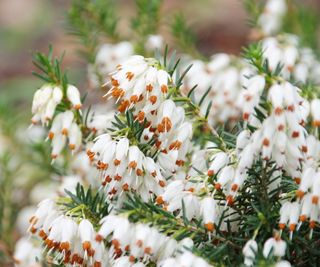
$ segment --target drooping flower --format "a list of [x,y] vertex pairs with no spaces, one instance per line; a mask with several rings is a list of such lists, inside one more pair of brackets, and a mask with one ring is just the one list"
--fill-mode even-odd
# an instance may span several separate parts
[[253,266],[256,255],[258,250],[258,246],[256,241],[252,239],[251,239],[249,240],[248,240],[243,248],[242,252],[244,256],[244,264],[247,266]]

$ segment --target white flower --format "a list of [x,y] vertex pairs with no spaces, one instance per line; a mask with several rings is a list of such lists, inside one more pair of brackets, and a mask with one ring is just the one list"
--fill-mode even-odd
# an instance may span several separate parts
[[52,96],[52,100],[57,104],[59,104],[61,101],[63,97],[63,93],[61,88],[57,86],[56,85],[53,89]]
[[61,87],[54,87],[50,85],[46,84],[35,92],[32,105],[32,115],[33,113],[32,122],[33,124],[37,124],[40,120],[43,124],[48,123],[53,117],[56,107],[61,101],[63,96]]
[[295,202],[291,203],[289,219],[289,229],[291,233],[290,234],[292,237],[292,233],[296,228],[297,223],[298,223],[300,211],[300,204],[298,202]]
[[315,127],[319,127],[320,125],[320,99],[313,99],[311,102],[311,114],[313,118],[313,124]]
[[161,50],[163,46],[164,42],[163,37],[160,35],[149,35],[146,42],[145,46],[147,50],[152,51],[157,50],[155,49]]
[[70,128],[72,123],[74,119],[74,115],[73,112],[68,110],[68,111],[63,112],[63,114],[61,120],[62,120],[61,133],[66,136],[68,136],[69,132],[69,128]]
[[85,259],[87,254],[88,255],[90,256],[92,253],[92,247],[93,241],[95,237],[95,232],[93,226],[89,220],[85,219],[83,219],[80,223],[78,229],[79,234],[83,249],[85,252]]
[[264,35],[269,35],[276,34],[280,29],[282,24],[282,20],[287,10],[287,5],[285,0],[268,0],[264,8],[263,12],[258,19],[258,24],[261,28],[262,31]]
[[16,243],[13,257],[15,261],[15,266],[18,267],[35,267],[39,266],[40,267],[40,265],[38,265],[38,259],[39,261],[42,257],[42,251],[41,247],[37,247],[33,242],[33,240],[25,237],[20,238]]
[[310,216],[312,208],[313,208],[312,201],[312,196],[311,194],[307,194],[303,197],[302,202],[301,212],[299,218],[299,219],[301,223],[305,222]]
[[76,123],[72,123],[70,127],[69,134],[69,148],[72,150],[78,150],[82,143],[82,133],[79,127]]
[[289,202],[285,202],[281,207],[280,212],[280,216],[279,227],[280,229],[284,229],[289,220],[290,216],[291,208],[291,203]]
[[282,111],[283,107],[284,97],[284,91],[282,86],[278,84],[273,84],[269,89],[269,93],[268,97],[272,104],[274,109],[275,109],[275,113],[276,115],[280,115]]
[[227,154],[223,152],[218,152],[220,153],[215,154],[212,162],[208,170],[208,175],[211,176],[212,176],[219,172],[218,171],[229,163],[229,158]]
[[247,266],[252,266],[254,262],[255,257],[258,250],[258,246],[256,241],[252,239],[251,239],[249,240],[248,240],[243,248],[242,252],[244,256],[245,259],[244,264]]
[[127,156],[129,148],[129,140],[126,138],[121,138],[118,142],[116,147],[116,151],[114,163],[115,165],[119,165],[120,164],[122,159]]
[[286,242],[278,238],[269,238],[265,243],[263,249],[263,254],[265,258],[267,258],[271,255],[278,257],[282,257],[285,255],[286,247]]
[[214,229],[214,224],[216,220],[217,214],[216,209],[217,209],[215,200],[213,198],[209,197],[205,197],[201,202],[201,211],[203,218],[204,226],[206,227],[208,231],[212,232]]
[[62,250],[69,251],[71,248],[71,243],[73,242],[74,238],[74,237],[77,233],[78,229],[78,225],[71,219],[66,217],[64,217],[62,222],[61,225],[62,226],[61,229],[60,249]]
[[215,185],[215,187],[218,191],[219,190],[223,187],[228,183],[233,180],[235,172],[235,170],[233,166],[226,166],[225,168],[224,166],[218,174],[217,177],[217,181]]
[[242,131],[238,134],[236,142],[236,146],[238,150],[243,150],[248,144],[250,140],[250,135],[251,135],[249,130],[244,130]]
[[299,188],[297,192],[297,196],[300,198],[302,198],[305,193],[306,192],[311,188],[312,184],[313,177],[315,176],[315,170],[311,167],[304,169],[302,174],[301,181],[300,180]]
[[81,107],[82,106],[80,97],[80,93],[78,89],[74,86],[69,84],[67,87],[67,97],[72,104],[74,109],[79,110]]
[[56,135],[53,139],[51,145],[52,146],[51,157],[52,159],[56,159],[61,153],[66,143],[67,138],[66,137],[65,135]]
[[31,217],[29,221],[31,225],[30,228],[31,232],[34,233],[36,232],[39,227],[41,227],[44,222],[44,221],[48,215],[54,208],[55,204],[53,200],[49,199],[45,199],[39,203],[37,207],[38,207],[35,214]]

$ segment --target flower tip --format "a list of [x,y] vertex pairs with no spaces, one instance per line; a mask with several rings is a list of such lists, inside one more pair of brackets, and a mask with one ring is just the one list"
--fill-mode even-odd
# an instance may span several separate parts
[[209,232],[213,232],[215,228],[214,224],[211,222],[207,222],[209,223],[204,224],[204,226]]
[[156,203],[160,205],[163,204],[164,204],[164,200],[163,200],[162,196],[158,196],[156,199]]
[[68,130],[69,129],[63,128],[61,132],[63,136],[64,135],[67,136],[68,134]]
[[54,137],[54,133],[50,131],[48,134],[48,137],[51,141]]
[[74,106],[74,109],[79,110],[81,109],[82,105],[80,104],[78,104]]
[[75,144],[69,144],[69,146],[70,150],[74,150],[76,146]]

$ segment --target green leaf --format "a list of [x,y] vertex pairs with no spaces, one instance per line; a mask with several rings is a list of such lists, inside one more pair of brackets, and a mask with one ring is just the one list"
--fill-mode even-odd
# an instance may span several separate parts
[[201,106],[203,102],[204,101],[211,90],[211,85],[206,91],[201,98],[199,102],[199,106]]

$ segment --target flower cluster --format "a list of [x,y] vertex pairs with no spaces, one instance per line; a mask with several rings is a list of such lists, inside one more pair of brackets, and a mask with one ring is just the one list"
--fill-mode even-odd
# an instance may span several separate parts
[[[171,100],[165,100],[160,106],[158,110],[152,114],[145,116],[146,123],[147,123],[141,137],[141,143],[145,143],[154,140],[156,149],[159,151],[158,158],[158,163],[164,172],[166,177],[181,170],[187,160],[187,154],[190,149],[190,142],[193,132],[192,125],[189,121],[185,119],[185,112],[183,108],[178,106]],[[140,111],[137,118],[141,113]]]
[[264,8],[263,12],[260,16],[258,20],[258,26],[259,26],[262,33],[262,35],[267,36],[277,34],[281,28],[282,24],[283,17],[286,15],[287,9],[287,4],[285,0],[268,0]]
[[[32,106],[32,113],[33,115],[32,120],[32,124],[36,124],[41,121],[42,124],[47,124],[51,121],[54,116],[56,108],[62,101],[64,96],[63,89],[59,86],[55,86],[48,84],[46,84],[36,91],[34,95]],[[69,101],[73,109],[79,110],[81,107],[80,93],[76,87],[72,85],[68,85],[66,93],[67,100]]]
[[102,265],[105,249],[106,248],[94,239],[96,234],[92,223],[88,220],[84,219],[78,224],[72,217],[64,215],[58,208],[53,200],[47,199],[39,203],[36,213],[30,220],[30,229],[31,233],[36,234],[42,239],[49,254],[53,255],[56,262],[78,266],[82,266],[87,263],[93,263],[93,267],[106,266]]
[[[149,262],[157,263],[161,266],[171,266],[166,264],[171,261],[166,259],[184,251],[186,246],[190,248],[193,246],[192,240],[188,239],[184,239],[180,243],[169,237],[160,233],[156,229],[144,224],[130,224],[127,218],[116,215],[109,215],[103,218],[99,223],[98,229],[87,219],[76,220],[71,216],[66,215],[53,200],[47,199],[40,203],[34,215],[30,220],[30,232],[35,235],[39,236],[44,244],[48,254],[52,254],[55,262],[73,266],[82,266],[86,264],[96,267],[107,266],[147,266]],[[194,264],[198,262],[202,264],[201,266],[210,266],[203,260],[198,258],[191,253],[187,253],[189,258],[193,260]],[[108,242],[108,248],[105,247],[105,242]],[[177,258],[179,263],[181,258]],[[24,258],[21,254],[20,258]]]
[[109,134],[104,134],[97,137],[94,144],[87,152],[87,154],[91,161],[96,164],[97,169],[100,170],[103,181],[102,184],[110,197],[121,195],[125,192],[133,190],[143,197],[143,199],[148,200],[153,193],[157,195],[161,192],[161,188],[165,186],[166,182],[162,175],[159,167],[152,158],[144,155],[139,148],[140,147],[130,145],[129,139],[125,137],[118,140],[113,140]]
[[[51,126],[48,137],[51,141],[52,151],[51,155],[52,159],[56,159],[63,149],[68,141],[70,150],[75,151],[79,149],[82,143],[82,133],[75,117],[75,111],[80,111],[81,107],[82,107],[79,90],[73,85],[68,85],[65,93],[60,86],[45,85],[35,92],[32,107],[32,124],[36,124],[40,121],[47,126]],[[56,108],[59,104],[66,106],[65,111],[58,113]]]
[[[228,228],[228,226],[233,230],[237,229],[237,224],[228,222],[222,218],[223,213],[233,214],[232,208],[227,206],[221,201],[217,201],[211,196],[200,197],[205,193],[210,190],[206,182],[202,181],[197,181],[177,180],[168,184],[163,194],[157,197],[156,201],[158,205],[162,205],[165,210],[177,214],[176,216],[180,217],[184,216],[188,220],[197,219],[202,221],[203,225],[209,233],[214,232],[216,225],[220,224],[219,227],[220,231]],[[235,214],[229,216],[236,220],[237,215]],[[183,212],[183,205],[189,207]]]
[[[275,257],[279,259],[285,256],[286,248],[287,247],[286,242],[282,240],[278,237],[272,237],[267,240],[264,244],[263,250],[262,253],[264,258],[267,259],[273,257]],[[244,247],[243,247],[244,263],[247,266],[254,266],[255,259],[258,252],[258,246],[256,241],[252,239],[251,239],[246,242],[246,243]],[[290,267],[291,265],[289,262],[285,261],[279,261],[275,266],[279,267],[281,266]]]
[[[301,177],[301,162],[304,162],[310,153],[314,153],[312,137],[307,135],[304,125],[308,121],[309,109],[309,102],[300,96],[300,90],[288,82],[276,82],[270,86],[267,91],[265,89],[265,82],[263,77],[258,75],[251,78],[248,83],[248,87],[244,90],[242,95],[243,103],[243,118],[251,126],[255,127],[256,131],[252,132],[246,129],[241,132],[237,138],[236,151],[237,159],[236,170],[228,163],[235,164],[229,161],[232,153],[228,156],[222,153],[218,153],[209,168],[208,174],[213,175],[220,171],[217,177],[217,190],[221,185],[220,179],[223,181],[223,185],[231,185],[231,196],[238,190],[244,181],[246,170],[250,168],[258,157],[261,155],[262,159],[275,161],[278,167],[286,171],[295,178]],[[266,101],[271,104],[269,110],[264,109],[261,105],[261,99],[264,92],[268,93]],[[256,109],[265,114],[265,118],[262,122],[257,119]],[[237,178],[237,181],[233,181],[233,177]]]
[[14,254],[13,257],[16,265],[19,266],[37,266],[37,259],[41,259],[41,248],[34,242],[35,241],[27,238],[27,237],[23,237],[17,241]]
[[[116,66],[124,61],[129,57],[133,55],[133,47],[131,43],[126,41],[115,44],[103,44],[99,49],[97,53],[94,65],[89,65],[88,70],[89,79],[91,83],[95,88],[101,85],[98,76],[105,77],[114,70],[115,66]],[[103,83],[107,82],[107,78],[101,82]]]
[[195,101],[198,103],[208,90],[210,91],[201,106],[202,112],[204,115],[210,100],[212,103],[209,115],[209,122],[214,125],[220,123],[231,121],[236,121],[238,118],[241,105],[239,105],[238,99],[242,89],[242,87],[246,81],[246,76],[250,75],[250,67],[241,59],[236,57],[221,53],[212,56],[209,62],[204,62],[200,60],[187,61],[188,65],[192,64],[192,67],[185,77],[182,89],[183,91],[188,92],[195,84],[197,86],[194,92]]
[[111,77],[111,83],[112,87],[107,94],[121,102],[118,108],[119,112],[124,112],[127,110],[136,106],[142,116],[158,108],[161,103],[165,100],[165,96],[168,92],[169,75],[166,71],[157,68],[157,62],[153,59],[147,59],[142,56],[135,55],[116,67],[118,68]]
[[[124,42],[102,45],[96,56],[96,62],[89,66],[90,80],[95,87],[104,83],[106,91],[104,98],[111,101],[98,107],[89,108],[82,117],[80,93],[77,88],[68,84],[66,76],[61,75],[58,61],[51,64],[52,58],[39,55],[40,66],[46,80],[52,80],[52,84],[46,84],[35,93],[32,108],[34,125],[39,122],[48,127],[48,137],[51,141],[51,158],[56,159],[67,145],[73,151],[71,160],[67,157],[53,166],[61,178],[58,188],[59,201],[47,199],[41,202],[31,218],[29,230],[41,243],[53,264],[68,266],[117,267],[172,266],[209,267],[213,264],[235,265],[242,247],[245,266],[266,265],[291,266],[289,262],[280,260],[286,255],[296,265],[296,255],[307,240],[298,235],[310,232],[310,237],[319,235],[320,211],[320,145],[318,129],[320,125],[320,101],[314,87],[319,84],[320,63],[311,49],[302,47],[298,37],[290,34],[277,35],[287,10],[286,0],[269,0],[257,22],[260,32],[261,44],[249,46],[244,52],[244,56],[234,56],[222,53],[214,55],[207,61],[186,55],[182,55],[191,66],[180,76],[176,54],[167,49],[162,60],[146,57],[154,50],[163,47],[163,38],[146,29],[145,36],[139,36],[143,42]],[[20,248],[25,247],[36,255],[38,251],[29,242],[17,246],[16,261],[33,262]],[[188,38],[179,42],[185,48],[191,42]],[[142,1],[138,8],[142,9],[150,1]],[[134,55],[138,50],[144,51],[146,55]],[[181,17],[175,22],[181,27]],[[275,235],[265,241],[272,231]],[[285,240],[290,240],[288,249]],[[150,11],[157,13],[154,6]],[[41,65],[48,65],[48,71]]]
[[320,178],[319,173],[315,173],[313,169],[309,168],[304,171],[299,188],[297,192],[298,200],[294,202],[285,201],[282,205],[280,212],[279,229],[284,230],[287,225],[290,232],[290,236],[292,239],[293,232],[301,227],[301,225],[307,221],[310,229],[310,238],[312,237],[313,231],[316,226],[316,224],[320,222],[320,208],[319,204],[320,190]]
[[317,59],[313,51],[309,48],[305,47],[301,47],[300,42],[298,36],[290,34],[284,34],[274,37],[268,37],[262,40],[262,46],[264,50],[264,58],[268,60],[270,70],[275,70],[278,66],[282,66],[281,75],[283,77],[286,79],[294,78],[296,81],[304,83],[311,82],[316,84],[320,83],[319,77],[320,69],[320,63]]
[[67,111],[60,113],[53,119],[51,127],[49,132],[48,137],[51,141],[52,150],[51,154],[52,160],[58,157],[65,145],[68,139],[68,145],[71,151],[75,151],[79,149],[82,143],[82,134],[81,130],[79,126],[75,121],[74,114],[72,111],[68,110]]
[[110,252],[116,255],[117,261],[126,261],[129,266],[137,262],[143,262],[146,266],[148,262],[160,262],[175,254],[180,247],[177,241],[159,233],[156,229],[144,224],[131,224],[126,218],[115,215],[109,215],[101,220],[101,226],[96,239],[102,241],[106,239],[111,241],[111,245]]
[[166,99],[171,78],[166,71],[156,68],[160,64],[153,59],[147,59],[140,56],[134,56],[117,68],[119,69],[111,78],[111,82],[113,86],[108,93],[111,97],[115,97],[120,103],[118,109],[121,112],[125,112],[130,109],[136,121],[140,122],[144,128],[139,142],[143,144],[152,141],[155,143],[155,149],[159,151],[157,158],[157,162],[164,172],[164,176],[167,177],[181,169],[184,166],[190,146],[190,140],[192,136],[192,124],[185,119],[185,112],[183,108],[177,105],[170,99]]
[[53,117],[55,110],[57,106],[61,101],[63,97],[63,93],[61,88],[59,87],[53,87],[50,85],[44,85],[44,86],[37,90],[34,95],[32,106],[32,112],[33,116],[31,120],[32,124],[36,124],[41,121],[42,123],[43,124],[47,124]]

